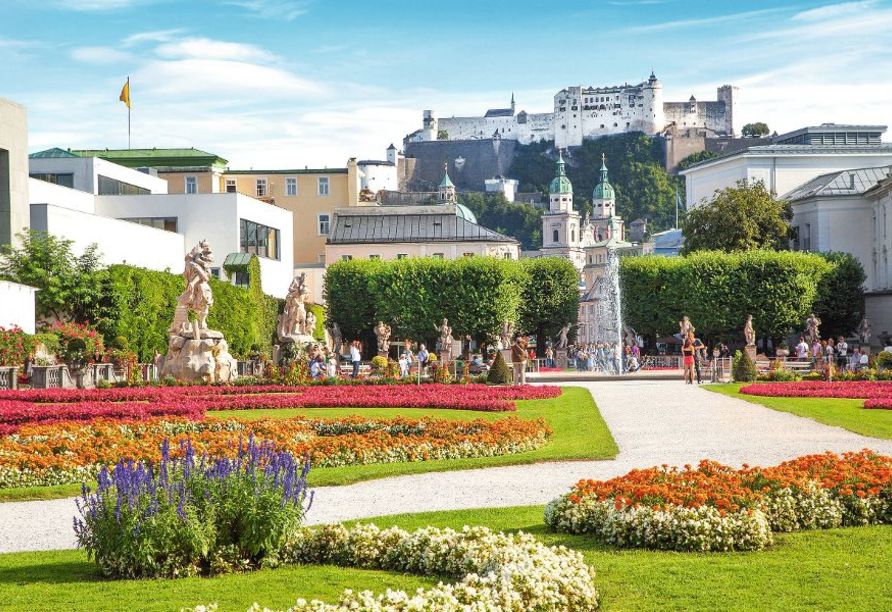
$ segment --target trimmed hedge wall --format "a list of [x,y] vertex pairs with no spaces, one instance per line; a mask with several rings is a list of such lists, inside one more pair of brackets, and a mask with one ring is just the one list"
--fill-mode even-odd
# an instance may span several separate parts
[[[172,319],[177,299],[184,289],[183,276],[124,265],[111,265],[102,274],[102,296],[91,317],[91,322],[95,323],[107,340],[120,336],[127,338],[131,349],[136,351],[141,361],[151,360],[155,352],[167,353],[167,330]],[[211,279],[214,302],[208,317],[209,327],[223,332],[233,354],[239,357],[246,357],[255,345],[269,354],[276,329],[278,314],[282,306],[282,301],[264,294],[261,289],[259,260],[253,256],[249,265],[250,284],[247,289],[235,286],[227,282]],[[324,321],[319,307],[312,307],[317,315],[317,333],[321,332]]]
[[[800,252],[753,251],[734,253],[703,251],[683,257],[644,256],[622,258],[621,263],[621,283],[624,320],[639,333],[651,338],[676,333],[681,316],[688,315],[702,337],[742,340],[742,330],[748,314],[753,314],[757,337],[781,339],[803,329],[805,320],[813,310],[822,318],[834,319],[818,306],[838,303],[821,294],[821,290],[857,296],[862,293],[861,281],[851,272],[852,258],[838,258]],[[835,316],[836,326],[849,326],[845,333],[851,331],[858,322],[850,312],[847,320],[840,323],[839,316]]]

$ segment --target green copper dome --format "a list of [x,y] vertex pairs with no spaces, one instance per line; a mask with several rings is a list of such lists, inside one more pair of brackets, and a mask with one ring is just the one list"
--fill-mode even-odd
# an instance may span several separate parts
[[559,159],[557,163],[557,174],[550,184],[549,189],[550,195],[563,194],[568,194],[572,193],[572,185],[565,172],[565,163],[560,152],[559,153]]
[[445,173],[443,178],[440,184],[439,183],[439,188],[451,187],[455,187],[451,180],[448,174],[449,173]]
[[605,161],[604,155],[602,153],[602,165],[600,171],[600,179],[593,192],[593,200],[615,199],[615,193],[613,188],[610,184],[608,178],[608,172]]
[[456,216],[460,218],[464,219],[472,223],[477,224],[478,222],[476,217],[474,213],[469,209],[465,206],[461,204],[456,204]]

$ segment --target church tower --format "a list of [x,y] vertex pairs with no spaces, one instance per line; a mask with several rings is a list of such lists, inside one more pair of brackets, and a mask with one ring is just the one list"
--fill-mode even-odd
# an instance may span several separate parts
[[543,255],[569,258],[580,271],[585,264],[585,259],[580,214],[573,209],[573,197],[572,184],[566,175],[565,164],[561,151],[556,166],[556,174],[549,187],[549,209],[542,217],[542,227]]
[[602,153],[602,164],[599,174],[599,181],[594,190],[592,196],[593,217],[591,221],[594,226],[595,240],[599,242],[613,237],[617,240],[624,240],[624,224],[622,218],[616,215],[615,198],[615,191],[609,181],[605,157]]
[[455,187],[448,174],[448,162],[444,162],[444,176],[438,187],[438,204],[455,204],[457,201]]

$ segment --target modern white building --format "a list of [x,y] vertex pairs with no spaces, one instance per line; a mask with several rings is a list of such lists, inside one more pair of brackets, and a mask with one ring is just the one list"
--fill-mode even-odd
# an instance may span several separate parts
[[35,334],[35,300],[36,288],[0,279],[0,328],[8,329],[17,327],[29,334]]
[[153,171],[147,168],[143,171],[132,169],[98,157],[85,157],[57,148],[30,154],[29,159],[29,174],[31,178],[97,195],[135,195],[164,194],[168,193],[168,182],[164,179],[152,174]]
[[799,186],[821,175],[853,168],[876,167],[892,163],[892,144],[880,142],[881,136],[886,130],[886,126],[867,126],[825,124],[803,128],[774,138],[772,144],[754,146],[723,156],[704,161],[679,172],[685,178],[687,207],[692,208],[709,201],[718,190],[733,186],[740,181],[754,182],[761,181],[772,192],[782,197]]
[[21,233],[29,224],[28,197],[27,115],[24,107],[9,100],[0,97],[0,245],[12,243],[16,235]]

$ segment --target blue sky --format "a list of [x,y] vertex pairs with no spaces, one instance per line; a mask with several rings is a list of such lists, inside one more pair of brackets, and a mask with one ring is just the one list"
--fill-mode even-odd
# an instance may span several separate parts
[[728,82],[740,87],[740,123],[761,119],[780,132],[824,121],[892,123],[892,0],[769,2],[678,0],[501,1],[279,0],[0,0],[0,95],[28,105],[31,150],[51,147],[126,147],[126,107],[116,99],[126,76],[132,76],[133,146],[193,146],[218,153],[240,168],[343,165],[348,157],[382,157],[388,144],[419,127],[422,109],[433,108],[442,116],[482,113],[487,107],[505,106],[513,90],[519,110],[548,112],[555,92],[566,85],[607,85],[644,80],[652,68],[664,84],[665,100],[714,99],[716,87]]

